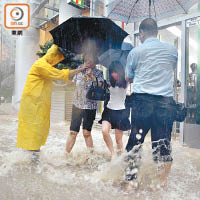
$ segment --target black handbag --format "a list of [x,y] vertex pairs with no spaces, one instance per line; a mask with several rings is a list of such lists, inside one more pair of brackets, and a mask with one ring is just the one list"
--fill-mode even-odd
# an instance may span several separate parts
[[175,121],[182,122],[184,121],[187,115],[187,109],[184,105],[183,103],[176,103],[175,105],[176,109],[175,116]]
[[[91,100],[102,101],[106,100],[107,96],[107,88],[105,84],[100,85],[102,86],[99,85],[97,78],[96,79],[96,83],[95,85],[93,81],[92,84],[92,85],[87,93],[86,97]],[[105,83],[105,81],[103,82]]]

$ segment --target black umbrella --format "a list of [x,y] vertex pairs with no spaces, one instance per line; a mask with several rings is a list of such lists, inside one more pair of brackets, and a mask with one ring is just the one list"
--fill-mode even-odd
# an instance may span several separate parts
[[[49,32],[53,35],[54,43],[56,44],[64,49],[71,51],[75,53],[82,53],[89,48],[95,45],[90,45],[96,43],[95,44],[98,52],[96,53],[100,54],[110,48],[114,49],[118,49],[120,48],[124,38],[129,34],[122,29],[112,21],[110,19],[103,17],[86,17],[83,16],[79,17],[73,17],[63,23]],[[88,40],[89,42],[89,47],[88,44]]]

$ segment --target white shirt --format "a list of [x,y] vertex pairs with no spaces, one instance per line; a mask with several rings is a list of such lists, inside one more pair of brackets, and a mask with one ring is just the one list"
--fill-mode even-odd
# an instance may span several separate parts
[[126,90],[128,89],[120,88],[117,86],[115,87],[110,87],[110,99],[107,105],[107,108],[114,110],[120,110],[125,109],[125,104],[126,94]]

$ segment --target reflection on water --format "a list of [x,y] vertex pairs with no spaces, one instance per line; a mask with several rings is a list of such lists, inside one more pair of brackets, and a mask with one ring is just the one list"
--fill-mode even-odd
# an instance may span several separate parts
[[[51,199],[55,200],[57,199],[76,200],[80,199],[87,200],[114,200],[134,200],[132,199],[149,200],[160,199],[167,200],[171,199],[200,200],[200,192],[199,188],[200,182],[200,151],[183,147],[176,141],[173,142],[173,154],[174,160],[168,183],[168,189],[163,190],[159,186],[159,180],[157,176],[157,170],[156,165],[152,161],[150,141],[146,141],[143,151],[143,155],[142,164],[139,175],[139,180],[140,186],[138,190],[128,194],[123,191],[121,185],[123,178],[124,163],[123,162],[123,156],[114,158],[111,163],[109,160],[109,154],[99,131],[93,131],[93,135],[95,147],[94,153],[90,154],[85,147],[84,139],[80,133],[79,135],[72,154],[65,154],[65,144],[67,136],[68,128],[65,123],[56,124],[52,125],[50,135],[46,145],[41,149],[39,163],[33,161],[37,159],[37,152],[34,158],[30,152],[16,149],[17,119],[15,116],[0,115],[0,200],[27,199]],[[128,138],[124,135],[124,144],[126,144]]]

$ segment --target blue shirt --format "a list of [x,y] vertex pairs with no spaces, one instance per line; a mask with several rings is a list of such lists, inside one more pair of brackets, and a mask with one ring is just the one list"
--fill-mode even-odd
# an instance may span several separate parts
[[172,97],[174,93],[173,91],[174,79],[174,71],[177,66],[178,53],[176,48],[174,46],[167,43],[160,42],[157,38],[150,38],[145,40],[145,42],[132,50],[129,54],[127,59],[126,70],[126,76],[129,78],[133,78],[133,93],[145,93],[155,95],[160,95],[168,97]]

